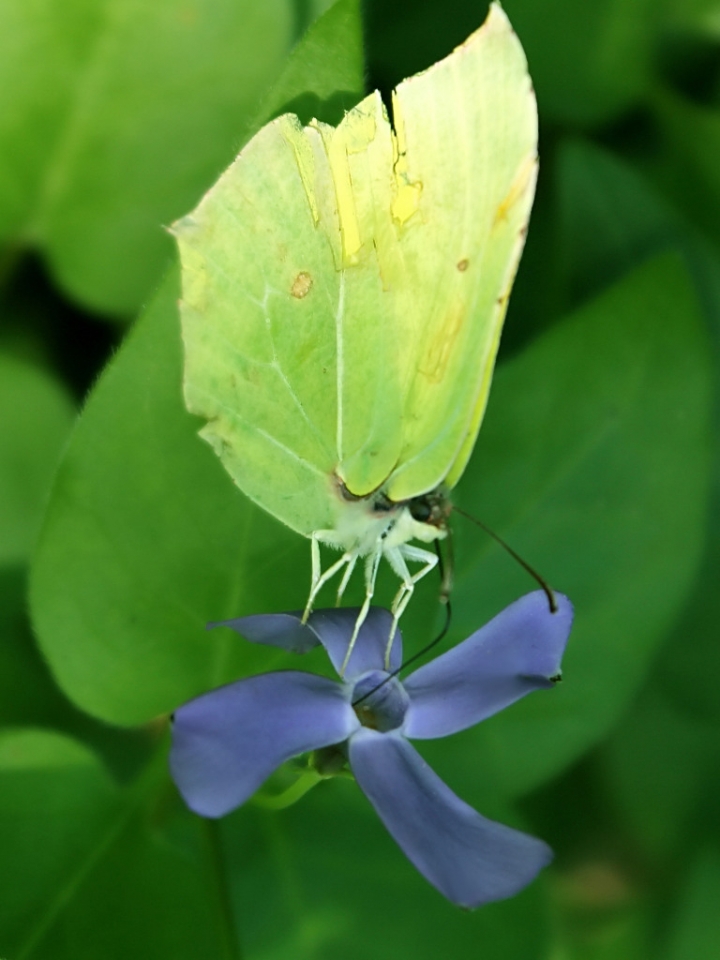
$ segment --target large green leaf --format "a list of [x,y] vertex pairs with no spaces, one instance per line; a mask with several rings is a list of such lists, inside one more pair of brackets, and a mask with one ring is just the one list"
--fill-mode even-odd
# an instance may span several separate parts
[[660,185],[681,209],[718,244],[720,236],[720,110],[716,107],[696,103],[666,89],[654,99],[655,112],[664,140],[653,169]]
[[38,245],[44,250],[59,281],[71,294],[99,311],[125,315],[133,313],[147,296],[163,270],[172,246],[161,228],[186,211],[234,155],[269,83],[277,76],[292,39],[293,4],[288,0],[165,0],[146,3],[136,0],[35,0],[5,0],[0,11],[0,234],[7,243]]
[[147,729],[126,730],[96,721],[71,703],[53,680],[47,665],[37,648],[30,626],[27,608],[25,569],[18,567],[0,571],[0,727],[30,726],[48,728],[71,735],[95,749],[118,776],[125,780],[141,767],[153,747],[153,737]]
[[[680,260],[670,254],[648,263],[559,325],[500,370],[471,468],[458,489],[459,504],[487,521],[575,603],[576,620],[565,660],[565,683],[551,693],[538,693],[478,727],[429,750],[434,763],[461,768],[466,791],[482,791],[484,781],[512,792],[530,788],[557,771],[603,735],[622,712],[647,671],[657,646],[670,629],[690,586],[702,548],[707,499],[710,397],[707,347],[693,290]],[[531,584],[511,560],[458,520],[458,571],[454,603],[457,636],[463,636]]]
[[[559,690],[537,695],[477,728],[429,750],[471,797],[492,789],[523,790],[557,771],[603,734],[628,702],[687,591],[700,548],[707,479],[707,357],[692,290],[679,262],[673,256],[655,260],[551,332],[500,371],[476,455],[459,489],[460,502],[489,520],[576,602],[578,619],[567,657],[567,681]],[[202,629],[203,621],[251,611],[301,607],[306,591],[307,545],[250,505],[232,486],[208,449],[194,435],[194,423],[182,410],[179,396],[180,360],[173,289],[169,284],[102,380],[79,425],[57,483],[34,573],[33,607],[42,645],[63,688],[81,705],[105,719],[128,723],[145,719],[216,683],[280,662],[276,655]],[[454,635],[459,639],[532,584],[478,534],[460,528]],[[405,630],[410,650],[430,631],[426,607],[410,613]]]
[[573,305],[595,294],[649,257],[668,247],[682,245],[683,233],[679,215],[638,171],[618,157],[588,141],[565,138],[558,148],[555,165],[556,216],[560,265],[563,270],[567,296]]
[[114,788],[107,774],[83,747],[59,735],[29,730],[0,733],[0,821],[4,866],[0,879],[3,907],[0,923],[0,949],[2,955],[15,957],[24,946],[41,913],[50,908],[68,881],[78,863],[89,860],[100,837],[109,828],[114,810]]
[[118,960],[131,956],[140,960],[231,957],[216,898],[217,884],[202,823],[166,802],[157,807],[158,787],[166,780],[164,752],[142,780],[126,791],[118,791],[92,753],[72,740],[54,733],[25,729],[0,734],[0,845],[3,851],[3,868],[0,878],[0,953],[15,960],[96,960]]
[[667,859],[679,853],[685,853],[695,838],[702,840],[717,819],[718,804],[714,787],[720,770],[720,725],[683,712],[655,685],[651,684],[601,749],[600,759],[609,795],[623,822],[651,855]]
[[[246,501],[235,488],[208,447],[195,436],[200,424],[183,410],[181,394],[181,358],[176,277],[173,273],[104,375],[80,421],[55,489],[34,576],[34,602],[43,646],[62,686],[79,705],[100,717],[120,723],[139,723],[204,689],[274,660],[221,631],[205,635],[204,623],[249,610],[296,608],[305,602],[308,550],[301,540]],[[336,91],[362,88],[358,7],[354,0],[336,4],[310,31],[295,53],[267,108],[272,113],[281,99],[299,97],[307,90],[334,110],[330,74],[314,69],[324,50],[346,49],[347,58],[329,55],[337,70]]]
[[74,416],[73,405],[65,390],[44,371],[18,359],[0,353],[0,566],[21,563],[28,560],[38,530],[54,470],[68,436]]
[[315,118],[321,118],[328,123],[338,123],[342,118],[343,110],[353,107],[362,91],[364,66],[361,12],[359,0],[315,0],[311,7],[311,14],[330,8],[311,24],[306,33],[291,53],[281,74],[264,99],[248,134],[253,133],[263,124],[283,112],[295,112],[304,124]]
[[56,482],[37,556],[31,590],[40,642],[62,687],[84,709],[109,721],[140,723],[242,670],[247,648],[219,631],[205,634],[205,623],[251,609],[262,611],[272,588],[280,606],[302,606],[304,589],[295,587],[292,571],[300,565],[301,541],[257,509],[236,490],[209,448],[197,438],[198,423],[182,408],[180,340],[177,313],[177,278],[173,274],[105,373],[78,424]]
[[[588,143],[568,143],[561,149],[558,163],[560,215],[567,284],[573,299],[590,293],[609,280],[616,278],[649,253],[655,252],[671,243],[680,248],[695,282],[715,345],[714,357],[720,356],[720,249],[697,233],[650,184],[625,162]],[[663,649],[659,667],[667,695],[678,703],[684,711],[707,718],[720,717],[720,700],[715,679],[720,668],[720,647],[716,641],[716,625],[720,619],[720,592],[716,589],[720,550],[720,412],[716,393],[711,505],[709,512],[702,569],[671,640]]]
[[269,813],[249,806],[226,818],[221,829],[228,864],[232,899],[247,960],[270,958],[301,960],[333,960],[341,955],[346,960],[395,960],[398,956],[423,960],[440,957],[476,957],[479,947],[484,960],[521,960],[543,956],[548,933],[543,913],[543,877],[516,898],[469,913],[452,906],[417,873],[387,833],[354,782],[337,781],[318,785],[302,802],[280,813]]
[[708,844],[704,850],[694,859],[687,872],[677,907],[672,919],[672,925],[666,935],[663,948],[658,955],[664,960],[712,960],[716,957],[720,934],[720,918],[717,907],[720,890],[720,854],[716,846]]

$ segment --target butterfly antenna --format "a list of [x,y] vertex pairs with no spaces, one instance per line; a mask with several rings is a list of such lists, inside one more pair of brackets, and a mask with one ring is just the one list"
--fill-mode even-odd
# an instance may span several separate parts
[[419,651],[411,656],[373,688],[351,703],[354,708],[390,681],[399,675],[399,673],[425,655],[439,643],[441,642],[448,632],[451,624],[452,612],[449,594],[452,575],[452,569],[451,564],[444,564],[439,542],[434,540],[435,547],[438,558],[438,568],[441,580],[441,593],[440,598],[446,610],[445,622],[440,632],[432,641]]
[[526,561],[496,533],[481,521],[454,505],[452,510],[474,523],[499,544],[530,576],[534,578],[544,592],[548,600],[550,612],[554,614],[558,611],[558,606],[554,591],[543,577]]
[[444,562],[440,546],[439,540],[433,540],[438,558],[438,571],[440,575],[440,587],[439,602],[445,605],[449,604],[453,585],[454,575],[454,543],[452,537],[452,528],[447,524],[446,531],[446,537],[444,541],[446,557]]

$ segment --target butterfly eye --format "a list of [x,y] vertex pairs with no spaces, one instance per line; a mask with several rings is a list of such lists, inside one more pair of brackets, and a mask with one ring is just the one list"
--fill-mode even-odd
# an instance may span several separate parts
[[420,497],[409,501],[408,508],[413,519],[422,523],[429,523],[433,515],[433,507],[427,497]]

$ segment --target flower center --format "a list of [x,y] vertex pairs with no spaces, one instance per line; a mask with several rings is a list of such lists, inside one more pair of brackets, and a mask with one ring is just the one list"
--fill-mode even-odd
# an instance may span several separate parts
[[396,729],[402,725],[409,703],[409,698],[400,681],[394,677],[389,680],[386,671],[372,671],[359,679],[354,686],[351,703],[355,712],[362,725],[380,732],[385,732]]

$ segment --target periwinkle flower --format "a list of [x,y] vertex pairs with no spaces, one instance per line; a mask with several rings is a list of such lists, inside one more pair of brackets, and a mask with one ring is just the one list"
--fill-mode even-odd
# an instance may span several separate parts
[[[558,611],[550,612],[546,595],[539,590],[516,601],[466,640],[404,678],[388,677],[402,662],[402,640],[397,632],[390,653],[389,671],[383,666],[392,615],[382,608],[372,608],[360,632],[341,682],[300,671],[280,671],[243,679],[196,698],[175,712],[170,762],[172,774],[188,806],[203,817],[219,817],[245,802],[280,764],[303,753],[342,743],[354,777],[394,839],[417,869],[451,901],[468,908],[511,896],[526,886],[553,857],[550,848],[540,840],[483,817],[451,791],[409,743],[409,739],[436,739],[473,726],[534,690],[551,687],[560,676],[560,663],[572,623],[572,608],[566,597],[557,594]],[[257,615],[223,622],[251,641],[302,653],[321,643],[337,671],[342,666],[358,611],[338,609],[314,612],[304,626],[298,614]]]

